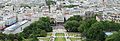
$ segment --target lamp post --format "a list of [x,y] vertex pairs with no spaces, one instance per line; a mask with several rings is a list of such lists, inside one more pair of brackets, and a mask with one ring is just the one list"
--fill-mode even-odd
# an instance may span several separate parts
[[15,4],[13,7],[13,11],[17,12],[15,13],[16,17],[16,22],[18,22],[18,13],[20,12],[16,11],[15,10]]
[[[18,15],[19,11],[15,11],[15,7],[16,5],[13,6],[13,11],[17,13],[15,13],[16,17],[16,22],[18,22]],[[23,30],[21,26],[20,29],[21,27],[21,32]]]

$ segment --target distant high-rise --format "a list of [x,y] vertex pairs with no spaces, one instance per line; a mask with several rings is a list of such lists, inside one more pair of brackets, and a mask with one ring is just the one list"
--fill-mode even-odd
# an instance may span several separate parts
[[87,0],[88,2],[93,3],[102,3],[104,1],[100,0]]
[[93,3],[103,3],[103,2],[107,4],[113,4],[120,3],[120,0],[87,0],[88,2]]

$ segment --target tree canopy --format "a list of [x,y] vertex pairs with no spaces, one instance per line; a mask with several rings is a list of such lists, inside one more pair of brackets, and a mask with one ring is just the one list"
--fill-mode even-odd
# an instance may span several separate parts
[[89,26],[90,24],[88,22],[84,21],[80,21],[80,26],[78,27],[78,31],[82,33],[83,32],[89,29],[90,27]]
[[87,37],[89,41],[90,40],[103,41],[105,38],[105,33],[103,31],[103,25],[102,27],[103,24],[99,22],[97,22],[91,25],[91,26],[85,33],[86,39]]
[[19,7],[25,7],[32,8],[27,4],[20,4],[21,6]]
[[120,41],[120,31],[118,32],[116,32],[112,35],[108,36],[105,40],[106,41]]
[[79,26],[79,22],[74,20],[72,21],[67,21],[64,26],[66,30],[72,32],[70,31],[74,32],[79,31],[77,29]]
[[[32,37],[35,36],[35,37],[39,36],[43,36],[41,37],[46,36],[46,32],[51,32],[52,30],[52,28],[50,24],[50,20],[49,17],[43,17],[39,19],[40,20],[33,23],[29,25],[31,26],[26,27],[23,32],[26,37],[24,38],[30,38],[28,36],[32,35]],[[27,34],[27,35],[26,36],[26,34]]]
[[31,41],[38,41],[37,37],[45,37],[47,34],[47,32],[51,32],[52,30],[52,28],[50,24],[50,20],[49,17],[43,17],[39,19],[39,20],[32,23],[28,26],[25,28],[24,28],[23,32],[15,34],[11,34],[7,35],[7,34],[0,33],[0,40],[5,41],[16,41],[14,40],[19,41],[28,41],[26,40]]
[[[96,15],[88,18],[83,19],[85,18],[78,15],[77,16],[70,17],[67,21],[66,21],[64,26],[66,30],[71,32],[76,32],[79,31],[82,34],[82,36],[86,37],[87,38],[86,41],[105,41],[105,38],[106,38],[105,32],[118,31],[120,30],[120,23],[111,22],[111,21],[100,21],[99,22],[96,20],[96,17],[95,17]],[[106,39],[106,41],[116,41],[120,39],[116,39],[116,40],[110,39],[114,37],[118,37],[117,35],[115,36],[115,35],[111,36],[110,38],[109,37]],[[75,29],[73,30],[73,29]],[[77,29],[77,30],[76,30]],[[75,30],[75,31],[74,30]]]
[[74,16],[69,18],[67,21],[70,21],[75,20],[79,22],[81,19],[82,21],[82,17],[79,15],[74,15]]
[[45,0],[46,2],[47,7],[48,5],[49,11],[50,13],[50,7],[51,9],[50,5],[55,4],[56,4],[56,2],[51,0]]

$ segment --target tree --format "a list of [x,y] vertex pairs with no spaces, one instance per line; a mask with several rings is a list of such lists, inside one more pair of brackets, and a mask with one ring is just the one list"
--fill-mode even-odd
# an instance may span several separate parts
[[40,41],[36,38],[38,37],[33,37],[33,40],[30,41]]
[[13,41],[14,41],[15,36],[13,34],[9,34],[8,37],[8,39],[12,40]]
[[15,34],[19,37],[17,37],[18,41],[22,41],[24,37],[23,33],[19,33]]
[[105,39],[105,34],[100,28],[92,27],[86,32],[86,35],[85,35],[88,41],[90,40],[93,41],[104,41]]
[[20,4],[21,6],[19,7],[25,7],[32,8],[27,4]]
[[88,19],[83,20],[78,22],[80,22],[80,26],[78,27],[78,31],[81,32],[88,30],[91,26],[93,24],[97,22],[95,18],[90,18]]
[[103,31],[104,26],[102,22],[97,22],[93,24],[92,23],[91,28],[95,28],[99,30],[102,30]]
[[85,20],[88,24],[89,22],[89,27],[93,24],[97,22],[98,21],[94,18],[91,18],[83,20],[84,22]]
[[103,23],[104,29],[103,27],[104,31],[119,31],[120,27],[120,24],[118,23],[116,23],[108,21],[101,21],[102,25]]
[[77,29],[79,26],[80,25],[78,21],[72,20],[74,21],[67,21],[64,25],[64,26],[67,31],[75,32],[79,31]]
[[50,18],[48,17],[43,17],[41,18],[40,18],[38,22],[42,21],[50,23]]
[[46,22],[42,21],[36,25],[36,28],[46,30],[44,31],[51,32],[52,30],[52,28],[49,22]]
[[[100,21],[102,22],[97,22],[91,25],[91,26],[88,30],[83,32],[82,34],[87,38],[87,41],[104,41],[105,39],[105,35],[104,31],[118,31],[118,29],[120,29],[119,23],[117,23],[106,21]],[[81,28],[78,28],[79,31],[83,30],[84,27],[85,29],[84,25],[80,25]],[[106,40],[110,41],[114,41],[110,39],[112,38],[108,38],[108,39],[105,40],[108,41]]]
[[0,34],[0,40],[5,40],[5,39],[7,36],[5,34],[1,33]]
[[47,5],[49,9],[49,14],[50,12],[50,7],[51,9],[50,5],[55,4],[56,4],[56,2],[51,0],[44,0],[46,1],[46,5]]
[[[0,33],[0,40],[5,41],[25,41],[23,40],[27,41],[25,40],[32,41],[38,41],[37,37],[41,36],[39,37],[44,37],[48,34],[46,33],[49,32],[53,31],[52,30],[52,28],[50,24],[50,20],[49,17],[42,17],[42,19],[41,17],[39,21],[36,21],[32,23],[23,30],[23,32],[16,34],[11,34],[7,35],[2,33]],[[47,32],[46,32],[46,31],[47,31]]]
[[79,22],[81,19],[82,21],[82,17],[79,15],[74,15],[74,16],[69,18],[67,21],[70,21],[75,20]]
[[82,33],[83,32],[89,29],[90,27],[89,28],[89,23],[88,23],[84,21],[80,21],[80,26],[78,27],[78,31]]
[[118,32],[117,32],[112,35],[108,36],[105,40],[106,41],[120,41],[120,31]]
[[101,22],[97,22],[93,24],[92,24],[90,28],[85,32],[85,35],[88,40],[100,41],[104,41],[105,37],[105,33],[103,31],[104,26]]

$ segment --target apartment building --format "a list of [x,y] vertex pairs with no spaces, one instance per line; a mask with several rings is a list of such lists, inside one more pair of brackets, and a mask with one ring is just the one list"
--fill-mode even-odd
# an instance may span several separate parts
[[120,14],[118,13],[108,12],[105,14],[103,14],[99,16],[96,16],[96,20],[99,21],[112,21],[118,23],[120,23]]

